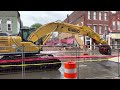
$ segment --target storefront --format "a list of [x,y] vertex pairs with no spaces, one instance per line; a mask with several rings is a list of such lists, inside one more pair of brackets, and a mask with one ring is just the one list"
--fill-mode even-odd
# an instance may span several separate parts
[[120,48],[120,33],[111,33],[110,36],[110,45],[112,45],[112,49],[116,49]]

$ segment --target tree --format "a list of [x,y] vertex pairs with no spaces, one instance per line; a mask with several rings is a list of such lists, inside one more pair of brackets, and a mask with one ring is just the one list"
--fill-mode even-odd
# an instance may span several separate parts
[[35,28],[36,29],[40,27],[41,26],[43,25],[39,23],[36,23],[30,26],[32,27],[29,28]]

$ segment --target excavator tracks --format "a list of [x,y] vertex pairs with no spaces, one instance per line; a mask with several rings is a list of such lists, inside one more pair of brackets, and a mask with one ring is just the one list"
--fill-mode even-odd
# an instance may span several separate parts
[[37,57],[27,57],[23,59],[22,59],[19,57],[14,57],[14,58],[13,60],[13,56],[11,60],[10,57],[6,59],[4,58],[6,57],[1,58],[0,63],[0,72],[13,72],[20,71],[24,69],[25,71],[29,71],[42,70],[58,70],[61,66],[61,61],[59,59],[52,57],[48,58],[44,58],[39,56]]

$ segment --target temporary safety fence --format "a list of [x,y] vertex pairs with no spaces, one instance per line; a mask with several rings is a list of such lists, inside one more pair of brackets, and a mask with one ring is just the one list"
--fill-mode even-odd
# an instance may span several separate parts
[[[54,55],[54,58],[59,59],[62,62],[53,62],[55,63],[49,62],[50,63],[42,62],[43,63],[37,61],[41,60],[47,60],[49,57],[49,59],[53,58],[52,56],[42,56],[42,58],[40,54],[38,54],[36,58],[35,56],[34,59],[37,63],[26,63],[26,61],[32,61],[32,59],[28,57],[26,57],[25,52],[24,46],[20,48],[17,52],[13,52],[14,55],[14,53],[17,54],[18,52],[19,56],[18,54],[17,60],[14,60],[17,58],[12,57],[10,57],[12,60],[9,59],[9,57],[6,57],[2,58],[4,53],[5,52],[1,53],[0,52],[1,56],[0,65],[0,72],[1,70],[0,74],[6,73],[6,72],[10,73],[15,71],[15,72],[17,71],[22,72],[22,78],[24,78],[24,74],[28,71],[37,71],[41,70],[40,71],[46,70],[42,68],[44,67],[39,67],[47,64],[49,64],[49,66],[45,68],[48,68],[48,71],[49,70],[53,70],[52,68],[50,69],[49,68],[51,66],[54,64],[55,65],[59,63],[64,64],[64,62],[71,61],[73,61],[77,63],[77,67],[78,79],[81,78],[79,74],[80,72],[80,63],[91,62],[96,62],[107,61],[107,60],[112,58],[114,59],[114,57],[119,57],[119,51],[118,49],[114,49],[112,50],[116,52],[112,52],[113,55],[100,55],[101,54],[97,51],[99,50],[90,50],[86,51],[82,50],[78,47],[76,47],[68,45],[69,46],[42,46],[44,51],[40,51],[40,53],[45,54],[52,54]],[[12,47],[5,47],[5,45],[3,49],[1,46],[2,50],[6,48],[14,48]],[[84,55],[84,52],[87,52],[88,54],[89,55]],[[31,66],[35,66],[32,70],[31,70]],[[28,50],[33,47],[27,47]],[[119,58],[117,58],[118,60],[115,59],[115,60],[119,62]],[[29,66],[29,69],[25,67]],[[15,67],[15,68],[13,71],[12,68]],[[118,71],[118,76],[119,74],[119,69]],[[14,62],[14,64],[12,63],[10,62]],[[94,53],[97,52],[96,54]],[[119,63],[118,66],[119,68]],[[97,53],[98,55],[96,55]],[[6,64],[3,64],[4,63]],[[3,69],[4,68],[6,69]]]

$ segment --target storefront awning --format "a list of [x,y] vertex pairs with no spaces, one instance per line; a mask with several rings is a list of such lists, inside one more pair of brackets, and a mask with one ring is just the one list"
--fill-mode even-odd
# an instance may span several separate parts
[[120,34],[111,34],[111,38],[114,39],[120,39]]

